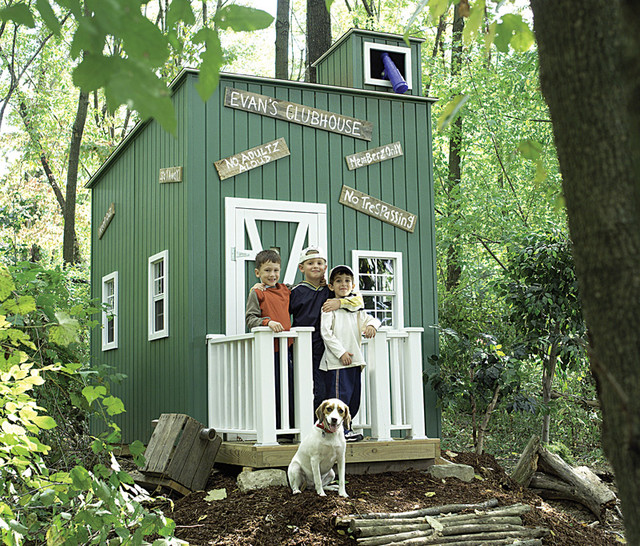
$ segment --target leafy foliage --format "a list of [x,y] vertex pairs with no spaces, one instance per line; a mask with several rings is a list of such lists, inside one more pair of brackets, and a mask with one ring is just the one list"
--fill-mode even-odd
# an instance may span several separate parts
[[[39,0],[35,6],[21,2],[0,9],[0,20],[36,29],[38,15],[44,25],[55,34],[60,34],[62,18],[72,18],[74,25],[71,52],[72,60],[79,61],[73,70],[73,82],[85,91],[104,90],[108,108],[112,111],[125,103],[140,113],[143,119],[153,117],[167,130],[175,133],[177,121],[166,83],[156,73],[173,53],[181,49],[180,31],[181,25],[194,25],[195,15],[189,0],[173,0],[167,15],[165,29],[160,29],[143,12],[141,6],[147,2],[136,0],[87,1],[84,6],[80,0]],[[203,81],[209,82],[199,89],[205,100],[214,91],[219,68],[222,63],[222,51],[219,45],[218,28],[244,31],[265,28],[271,24],[273,17],[264,11],[232,4],[218,9],[213,19],[214,28],[205,28],[198,41],[204,42],[206,47],[201,68]]]
[[[117,543],[140,544],[150,535],[160,536],[156,544],[177,543],[172,537],[174,524],[160,513],[147,510],[142,503],[147,497],[120,468],[112,454],[110,444],[119,441],[119,428],[110,421],[106,432],[93,439],[90,452],[96,455],[90,470],[82,464],[82,455],[70,456],[69,432],[55,433],[59,428],[68,429],[68,420],[74,420],[85,436],[87,415],[91,413],[108,417],[124,411],[121,401],[108,394],[108,388],[95,372],[72,360],[76,356],[82,358],[82,340],[92,307],[78,303],[69,307],[75,296],[67,289],[63,272],[45,270],[33,264],[22,264],[10,270],[0,265],[0,536],[5,544],[21,544],[25,542],[55,544],[92,544]],[[142,446],[139,442],[131,448],[141,463]],[[45,406],[57,407],[58,419],[52,418]],[[56,443],[54,448],[44,441],[45,436]]]

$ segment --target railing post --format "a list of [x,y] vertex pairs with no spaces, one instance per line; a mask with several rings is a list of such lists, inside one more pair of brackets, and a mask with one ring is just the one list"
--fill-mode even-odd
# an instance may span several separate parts
[[211,428],[219,427],[221,423],[221,416],[219,410],[219,405],[221,402],[221,394],[224,388],[220,384],[220,379],[221,373],[216,373],[215,366],[215,355],[216,349],[208,340],[224,337],[222,334],[211,334],[207,336],[207,375],[208,421],[208,426]]
[[274,358],[274,336],[270,328],[261,326],[251,329],[255,337],[255,342],[253,354],[255,395],[256,403],[255,407],[256,417],[257,445],[277,445],[276,432]]
[[372,438],[380,441],[391,440],[391,413],[390,390],[390,381],[389,377],[390,371],[387,338],[387,328],[382,327],[370,343],[369,359],[371,388],[373,402],[370,409]]
[[405,328],[408,334],[405,345],[403,362],[405,366],[405,387],[407,420],[411,424],[412,428],[411,439],[423,439],[427,438],[425,431],[425,415],[423,389],[422,348],[421,337],[424,329],[420,327]]
[[312,352],[312,337],[313,327],[297,327],[291,329],[299,334],[294,344],[294,398],[296,427],[300,429],[300,439],[307,435],[314,425],[313,412],[313,385]]

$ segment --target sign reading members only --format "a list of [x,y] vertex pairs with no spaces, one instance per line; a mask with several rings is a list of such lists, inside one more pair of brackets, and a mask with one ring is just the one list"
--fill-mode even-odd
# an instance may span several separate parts
[[397,157],[402,156],[403,152],[399,141],[393,143],[377,147],[373,149],[345,156],[347,163],[348,169],[352,170]]
[[371,141],[373,125],[367,121],[322,110],[304,105],[298,104],[251,92],[228,87],[225,91],[224,105],[230,107],[274,118],[365,140]]
[[339,201],[342,204],[388,223],[411,233],[414,232],[417,221],[416,215],[403,210],[347,186],[343,186]]
[[215,162],[214,165],[218,172],[220,179],[223,180],[276,160],[290,155],[290,152],[283,137],[276,140],[266,143]]

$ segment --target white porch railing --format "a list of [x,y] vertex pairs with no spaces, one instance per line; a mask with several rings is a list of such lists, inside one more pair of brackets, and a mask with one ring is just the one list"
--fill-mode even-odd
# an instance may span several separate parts
[[[279,434],[300,434],[301,438],[313,427],[312,345],[311,340],[312,327],[301,327],[275,334],[267,327],[257,327],[251,333],[229,336],[212,334],[207,336],[208,368],[208,425],[229,438],[255,436],[257,445],[275,445]],[[354,428],[370,430],[372,439],[391,440],[392,430],[404,430],[406,436],[415,439],[425,439],[421,340],[423,328],[407,328],[400,330],[381,328],[374,339],[363,341],[367,365],[363,373],[361,406],[353,424]],[[276,430],[274,359],[274,337],[280,342],[280,365],[281,427]],[[288,339],[293,339],[294,427],[289,421],[289,389],[287,359]]]

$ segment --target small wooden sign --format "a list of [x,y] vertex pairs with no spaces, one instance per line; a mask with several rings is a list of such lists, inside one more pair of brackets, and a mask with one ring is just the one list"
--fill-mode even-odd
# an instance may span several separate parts
[[342,204],[358,211],[379,219],[403,230],[413,233],[417,222],[417,215],[411,213],[386,203],[352,188],[343,185],[339,201]]
[[241,173],[290,155],[290,152],[283,137],[279,139],[269,142],[220,160],[213,163],[218,172],[220,179],[223,180],[237,175]]
[[224,105],[230,107],[298,124],[341,134],[352,137],[370,141],[373,127],[371,123],[367,121],[302,105],[247,91],[228,87],[225,91]]
[[115,204],[111,202],[111,204],[101,223],[98,228],[98,235],[99,239],[101,239],[112,220],[115,215]]
[[165,183],[183,182],[183,166],[178,166],[176,167],[160,168],[159,173],[159,180],[160,184]]
[[398,141],[393,143],[377,147],[373,149],[346,156],[345,157],[349,171],[362,167],[377,163],[403,155],[403,153],[400,142]]

